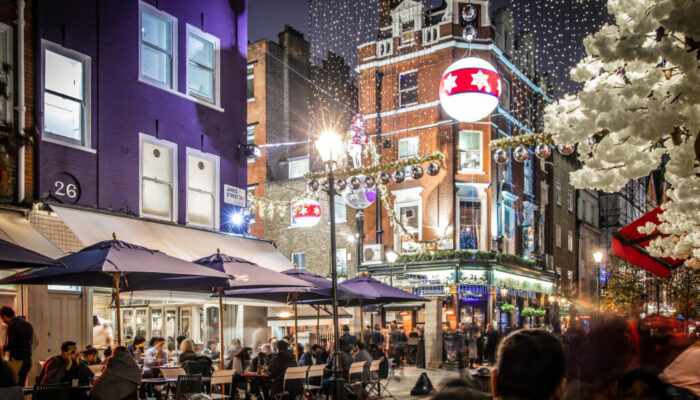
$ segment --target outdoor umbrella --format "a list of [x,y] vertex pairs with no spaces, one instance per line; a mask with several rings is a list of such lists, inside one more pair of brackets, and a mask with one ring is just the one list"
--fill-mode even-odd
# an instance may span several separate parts
[[[355,294],[354,296],[338,302],[346,306],[360,306],[360,326],[362,327],[364,322],[362,308],[366,305],[372,304],[377,305],[404,302],[412,302],[416,301],[425,302],[429,301],[428,299],[382,283],[375,279],[369,276],[360,276],[342,282],[338,285],[338,289],[350,292]],[[307,303],[320,303],[316,301],[310,301]],[[364,337],[364,331],[361,327],[361,333]]]
[[57,260],[66,268],[49,268],[21,272],[0,280],[0,284],[74,285],[87,286],[112,287],[115,291],[115,301],[117,312],[117,341],[121,344],[121,321],[119,295],[122,287],[132,290],[151,290],[159,288],[163,278],[181,276],[197,277],[203,280],[216,280],[223,282],[232,277],[226,273],[201,266],[167,255],[158,251],[114,239],[100,242]]
[[259,290],[263,292],[273,290],[278,287],[285,287],[287,291],[291,288],[297,288],[307,290],[313,287],[311,283],[264,267],[244,259],[223,254],[218,249],[216,253],[192,262],[206,269],[230,275],[231,279],[226,280],[196,279],[189,277],[177,277],[164,279],[159,282],[160,288],[179,291],[218,292],[220,315],[221,361],[223,369],[224,342],[223,337],[223,293],[228,290],[235,289],[242,289]]
[[0,269],[17,269],[30,268],[53,267],[65,267],[60,262],[23,247],[7,241],[0,239]]

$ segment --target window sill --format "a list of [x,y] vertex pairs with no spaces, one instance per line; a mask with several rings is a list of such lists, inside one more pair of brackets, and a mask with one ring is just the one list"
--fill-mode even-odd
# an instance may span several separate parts
[[256,101],[255,100],[254,96],[253,98],[248,98],[247,101],[249,103]]
[[207,225],[200,224],[194,223],[187,221],[185,224],[186,226],[204,229],[210,230],[214,230],[218,231],[219,229],[218,227],[214,227]]
[[256,159],[254,158],[247,158],[247,163],[250,164],[255,163]]
[[89,147],[84,146],[72,143],[51,137],[47,137],[42,135],[42,141],[43,141],[63,146],[93,154],[95,154],[98,152],[96,150]]
[[210,108],[220,112],[226,111],[220,106],[200,99],[190,95],[185,94],[171,88],[169,88],[150,82],[147,80],[143,79],[139,76],[137,80],[139,82],[164,91],[185,99],[189,100],[193,102]]
[[486,175],[486,172],[482,170],[465,169],[461,169],[457,171],[458,174],[462,174],[479,175]]

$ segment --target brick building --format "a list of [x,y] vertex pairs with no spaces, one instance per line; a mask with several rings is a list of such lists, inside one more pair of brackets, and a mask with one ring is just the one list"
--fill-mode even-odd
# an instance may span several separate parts
[[[412,255],[419,249],[394,231],[383,205],[373,204],[365,210],[365,248],[362,268],[379,279],[434,299],[422,310],[414,307],[398,308],[385,318],[403,320],[405,328],[418,325],[426,328],[426,359],[430,365],[452,360],[449,339],[444,342],[446,360],[442,359],[443,341],[440,325],[463,323],[484,327],[486,323],[497,322],[500,330],[524,322],[517,311],[525,307],[544,307],[549,294],[557,291],[558,278],[553,269],[545,269],[544,255],[546,251],[543,221],[547,218],[541,188],[552,178],[549,169],[531,153],[527,162],[511,161],[501,166],[494,162],[487,143],[493,139],[539,131],[542,108],[550,100],[546,78],[537,73],[531,34],[514,35],[511,12],[506,8],[491,13],[488,1],[471,1],[478,13],[473,23],[478,35],[470,44],[462,39],[462,29],[467,25],[460,16],[467,1],[447,1],[435,9],[427,9],[423,3],[411,0],[395,1],[379,1],[380,23],[377,40],[359,45],[359,107],[367,123],[367,131],[379,138],[382,162],[439,151],[446,156],[438,175],[387,185],[395,214],[411,235],[420,240],[444,239],[436,243],[434,256]],[[502,87],[499,105],[490,117],[471,123],[454,122],[440,107],[438,85],[443,73],[450,64],[468,55],[485,60],[494,65],[500,74]],[[400,254],[397,265],[389,264],[383,256],[390,250]],[[500,313],[497,305],[508,302],[516,307],[516,313]],[[449,250],[473,251],[470,257]]]

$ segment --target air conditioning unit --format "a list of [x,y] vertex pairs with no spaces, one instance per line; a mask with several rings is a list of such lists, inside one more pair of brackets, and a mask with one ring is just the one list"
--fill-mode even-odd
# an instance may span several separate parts
[[384,248],[382,244],[364,244],[364,251],[363,255],[364,257],[363,264],[381,264],[384,260]]

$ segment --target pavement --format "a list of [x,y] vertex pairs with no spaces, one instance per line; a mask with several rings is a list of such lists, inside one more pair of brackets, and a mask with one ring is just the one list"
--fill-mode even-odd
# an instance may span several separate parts
[[[402,400],[407,399],[417,399],[426,398],[430,395],[422,396],[411,396],[410,392],[418,379],[423,372],[427,374],[435,390],[439,389],[443,381],[460,377],[459,369],[455,368],[427,369],[406,366],[408,367],[396,368],[392,377],[388,385],[388,390],[394,395],[396,399]],[[471,374],[475,369],[469,371]]]

